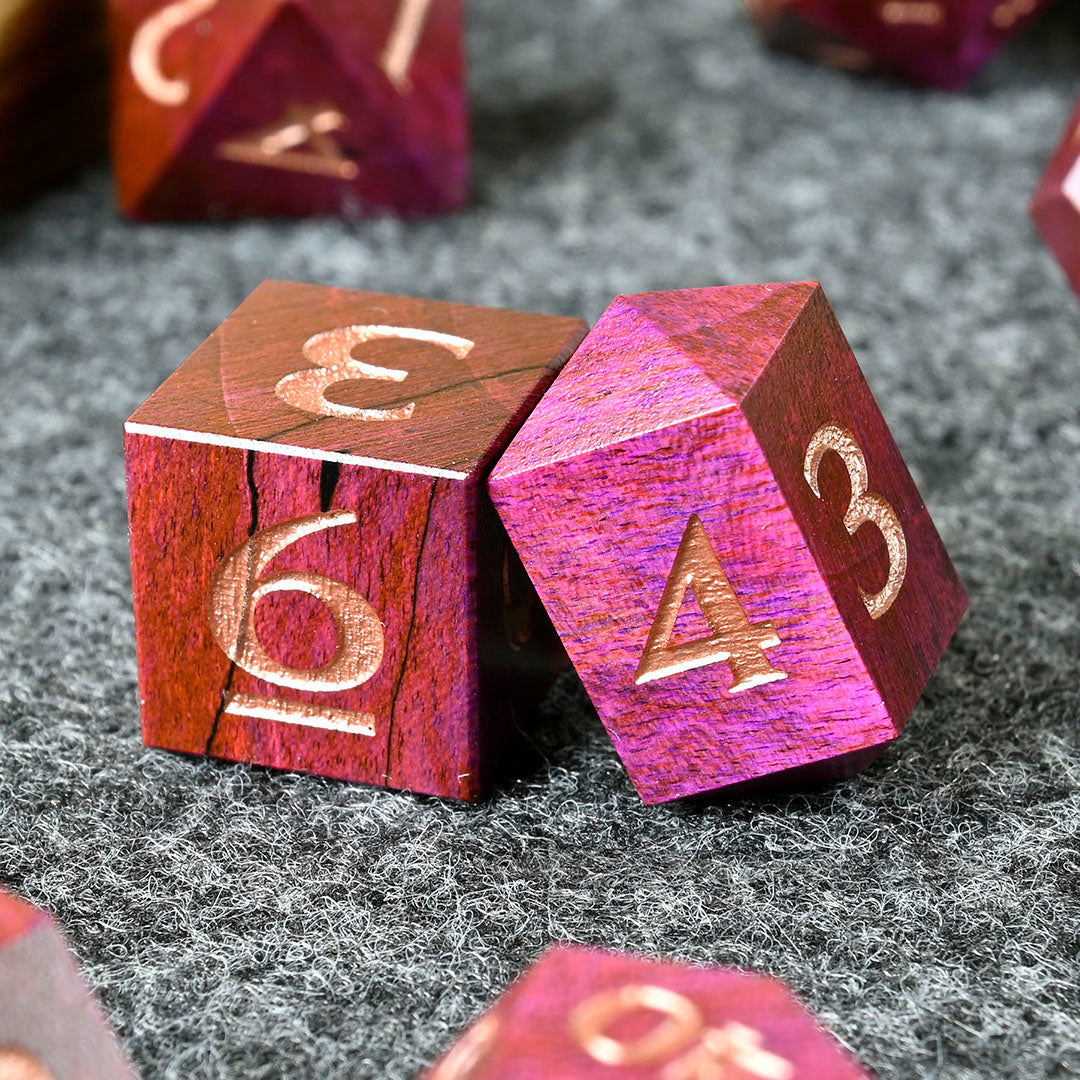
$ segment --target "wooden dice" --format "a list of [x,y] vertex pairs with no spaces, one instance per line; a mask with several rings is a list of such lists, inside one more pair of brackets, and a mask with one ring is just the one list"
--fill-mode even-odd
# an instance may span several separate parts
[[638,791],[650,804],[752,781],[793,782],[847,774],[863,766],[898,735],[965,610],[966,596],[866,382],[818,284],[801,283],[689,290],[621,297],[613,303],[553,384],[492,473],[489,485],[498,510]]
[[0,207],[15,203],[40,193],[47,185],[67,178],[77,167],[103,151],[107,141],[107,71],[105,20],[98,0],[0,0]]
[[961,89],[1044,4],[1047,0],[745,0],[768,44],[834,65],[859,70],[881,70],[944,89]]
[[868,1076],[779,980],[730,970],[666,963],[586,948],[562,946],[550,950],[460,1040],[424,1079],[433,1080],[654,1080],[869,1080]]
[[385,210],[407,215],[435,213],[459,207],[467,193],[468,145],[461,0],[224,0],[111,0],[114,61],[114,156],[120,205],[127,214],[143,219],[249,215],[359,214]]
[[133,1080],[133,1076],[77,970],[64,941],[47,915],[0,889],[0,1079],[5,1080]]
[[126,427],[130,526],[144,737],[153,746],[465,799],[481,794],[506,733],[523,720],[558,667],[561,651],[485,493],[485,474],[587,328],[579,320],[267,281],[132,416]]
[[1061,143],[1050,161],[1037,190],[1032,206],[1032,215],[1043,237],[1061,264],[1074,290],[1080,293],[1080,103],[1071,118]]

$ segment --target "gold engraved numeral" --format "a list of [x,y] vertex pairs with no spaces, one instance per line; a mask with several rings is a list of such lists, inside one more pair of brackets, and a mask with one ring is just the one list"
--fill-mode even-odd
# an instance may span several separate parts
[[345,129],[349,125],[345,114],[326,102],[312,105],[290,105],[281,121],[248,134],[221,142],[217,148],[217,155],[225,160],[344,180],[354,180],[359,174],[359,166],[347,157],[331,133]]
[[316,367],[286,375],[275,386],[275,394],[288,405],[317,416],[332,416],[363,421],[394,421],[410,419],[415,409],[415,402],[389,408],[363,409],[331,402],[325,396],[327,389],[339,383],[354,380],[379,380],[401,382],[408,376],[408,371],[377,366],[355,359],[351,354],[356,347],[373,341],[393,339],[407,340],[440,346],[459,359],[465,358],[476,345],[470,340],[434,331],[404,327],[377,325],[355,325],[324,331],[309,338],[302,347],[303,356]]
[[[297,519],[259,531],[234,551],[214,571],[208,598],[208,623],[214,639],[230,659],[247,672],[276,686],[318,692],[340,691],[362,685],[378,671],[384,657],[385,637],[382,623],[367,600],[347,585],[318,574],[298,571],[280,571],[262,579],[266,566],[280,553],[305,536],[358,522],[355,512],[337,511]],[[322,601],[334,619],[338,638],[335,654],[328,663],[317,669],[294,669],[269,655],[258,641],[253,615],[260,598],[281,591],[303,591]],[[374,735],[374,716],[233,693],[225,703],[224,712],[350,732],[354,734]]]
[[851,496],[843,521],[849,535],[853,535],[863,523],[873,523],[885,539],[889,560],[889,568],[886,583],[878,593],[870,594],[860,587],[859,593],[871,618],[879,619],[889,610],[899,593],[905,578],[908,558],[906,538],[899,517],[891,504],[879,494],[868,492],[868,469],[864,453],[850,430],[836,423],[825,423],[811,438],[804,458],[804,477],[816,497],[822,498],[818,478],[820,464],[825,454],[831,451],[839,455],[847,471],[851,487]]
[[999,29],[1008,29],[1019,19],[1032,13],[1035,8],[1036,0],[1004,0],[993,9],[991,20],[994,26]]
[[[751,623],[714,551],[699,515],[692,514],[686,527],[636,674],[636,684],[641,684],[718,662],[728,662],[735,680],[729,691],[733,694],[786,678],[788,674],[773,667],[764,654],[765,650],[782,644],[771,622]],[[713,634],[706,638],[678,645],[669,643],[688,588],[692,591]]]
[[380,63],[389,80],[401,95],[411,91],[412,85],[408,72],[433,0],[401,0],[395,16],[388,40],[380,59]]
[[176,0],[146,19],[137,29],[132,40],[129,56],[130,67],[136,84],[149,99],[162,106],[175,107],[184,104],[190,96],[190,82],[182,78],[169,79],[161,70],[161,53],[165,42],[176,30],[206,14],[217,5],[218,0]]
[[[688,997],[663,987],[633,984],[595,995],[578,1005],[569,1016],[569,1028],[578,1045],[597,1062],[614,1067],[650,1067],[666,1062],[659,1080],[724,1080],[739,1073],[767,1080],[793,1080],[794,1068],[790,1062],[764,1048],[762,1034],[738,1022],[729,1022],[721,1028],[707,1028],[701,1011]],[[630,1044],[608,1033],[616,1022],[640,1010],[659,1014],[659,1024]]]
[[489,1015],[482,1018],[469,1028],[459,1041],[439,1062],[429,1080],[468,1080],[475,1070],[491,1052],[499,1034],[501,1023],[497,1017]]
[[880,6],[880,18],[884,23],[895,26],[907,25],[934,26],[942,22],[946,16],[941,4],[935,0],[887,0]]
[[19,1047],[4,1044],[0,1049],[0,1080],[54,1080],[53,1075],[40,1059]]

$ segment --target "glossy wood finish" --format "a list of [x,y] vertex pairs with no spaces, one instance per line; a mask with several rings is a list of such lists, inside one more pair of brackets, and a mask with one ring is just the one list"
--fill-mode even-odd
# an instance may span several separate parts
[[[155,746],[465,799],[478,798],[495,771],[505,741],[533,712],[564,656],[484,492],[485,474],[587,329],[579,320],[268,281],[130,418],[126,434],[133,569],[145,740]],[[231,661],[213,628],[214,611],[254,609],[254,637],[279,665],[308,672],[327,667],[350,639],[324,602],[295,588],[254,597],[260,583],[284,571],[309,573],[340,583],[374,610],[367,628],[382,638],[381,655],[370,678],[329,688],[283,686],[265,677],[266,669]],[[332,404],[377,412],[414,406],[407,419],[362,420],[346,415],[314,416],[285,402],[274,389],[292,373],[316,370],[302,350],[321,332],[355,325],[400,327],[472,344],[463,357],[434,342],[387,337],[354,347],[352,360],[406,375],[400,380],[354,377],[325,391]],[[309,517],[350,514],[356,518],[300,537],[243,581],[231,600],[216,590],[214,574],[235,551],[277,526]],[[344,709],[374,729],[374,734],[239,713],[224,706],[230,695],[257,696],[288,708],[309,706],[316,721]]]
[[[648,803],[742,786],[793,784],[845,775],[866,765],[902,728],[961,618],[967,600],[931,520],[820,287],[801,283],[677,291],[619,298],[612,304],[515,438],[489,479],[494,502],[637,789]],[[824,452],[819,465],[820,499],[805,478],[806,452],[816,433],[831,422],[846,425],[866,456],[871,493],[891,503],[906,538],[906,574],[887,611],[874,618],[863,597],[886,587],[891,565],[884,533],[868,522],[850,534],[844,522],[852,488],[839,454]],[[671,589],[689,564],[695,581]]]
[[866,1080],[868,1076],[782,982],[762,975],[653,960],[581,947],[559,946],[548,951],[458,1042],[426,1075],[425,1080],[669,1080]]
[[449,211],[464,203],[468,179],[468,138],[461,0],[373,0],[360,6],[348,0],[111,0],[114,68],[113,148],[120,206],[137,218],[201,218],[205,216],[359,214],[387,211],[408,215]]
[[1044,0],[809,0],[745,0],[748,8],[757,21],[768,44],[832,65],[856,70],[888,72],[946,90],[961,90],[990,59],[1046,4]]
[[81,164],[104,152],[107,139],[107,59],[104,0],[0,0],[0,207],[18,203],[71,176]]
[[47,915],[0,889],[0,1076],[7,1080],[133,1080],[133,1076],[77,970],[63,940]]
[[1031,207],[1032,215],[1044,239],[1061,264],[1074,290],[1080,293],[1080,102],[1070,119],[1060,145],[1052,157],[1040,182]]

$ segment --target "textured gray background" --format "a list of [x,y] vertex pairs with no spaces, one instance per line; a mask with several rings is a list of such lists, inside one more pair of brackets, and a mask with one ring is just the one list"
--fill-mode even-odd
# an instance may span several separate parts
[[[477,141],[475,201],[445,222],[134,227],[116,219],[104,170],[0,222],[0,657],[0,880],[59,914],[143,1077],[411,1078],[550,940],[569,939],[768,970],[789,978],[863,1060],[886,1077],[1080,1076],[1077,726],[1080,667],[1080,307],[1032,230],[1025,208],[1043,163],[1062,132],[1080,72],[1080,14],[1051,13],[961,98],[850,78],[761,53],[733,0],[548,0],[538,5],[476,0],[470,33]],[[902,740],[866,774],[822,793],[731,805],[647,809],[639,803],[577,682],[566,678],[550,706],[546,766],[475,808],[144,750],[139,739],[123,494],[121,421],[261,279],[268,275],[596,317],[616,292],[814,277],[823,281],[972,594],[973,608]]]

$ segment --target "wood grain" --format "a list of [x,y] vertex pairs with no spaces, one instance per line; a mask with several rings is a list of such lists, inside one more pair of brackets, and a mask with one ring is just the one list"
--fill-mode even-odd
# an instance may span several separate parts
[[[489,485],[495,504],[640,795],[651,803],[753,784],[824,780],[865,766],[900,730],[960,619],[967,600],[888,430],[818,286],[805,283],[679,291],[617,299],[564,369],[492,473]],[[749,625],[756,643],[769,626],[779,640],[761,652],[782,677],[736,689],[732,662],[719,659],[643,682],[640,666],[689,523],[696,515],[737,600],[735,627]],[[868,524],[849,536],[843,524],[846,492],[839,460],[828,454],[821,467],[823,500],[815,498],[803,475],[805,447],[824,417],[852,425],[863,442],[871,479],[893,502],[907,535],[910,572],[889,612],[871,620],[858,589],[879,590],[888,570],[883,536]],[[689,589],[674,625],[673,643],[710,642],[713,653],[730,639],[706,621],[699,596]]]
[[73,962],[65,943],[48,915],[0,889],[0,1074],[7,1080],[133,1080],[133,1076]]
[[[113,148],[120,206],[130,216],[147,219],[264,215],[362,214],[389,211],[406,215],[438,213],[459,207],[467,196],[468,138],[461,0],[435,0],[420,9],[404,82],[383,58],[416,0],[375,0],[359,8],[349,0],[207,0],[210,7],[155,39],[151,68],[167,80],[184,80],[188,94],[182,102],[165,102],[137,76],[131,60],[137,35],[170,7],[185,15],[187,9],[165,0],[111,0],[114,73]],[[324,133],[286,137],[297,145],[276,157],[237,158],[229,148],[239,141],[258,148],[267,132],[281,131],[310,108],[340,113],[340,122]],[[346,168],[326,171],[328,146]]]
[[556,946],[530,968],[427,1074],[423,1080],[591,1080],[702,1080],[707,1077],[746,1080],[868,1080],[868,1076],[842,1046],[825,1031],[782,981],[758,974],[664,962],[582,947]]
[[1051,158],[1041,179],[1033,200],[1031,213],[1045,241],[1056,256],[1075,291],[1080,292],[1080,170],[1076,167],[1080,159],[1080,102],[1074,110],[1059,146]]
[[769,45],[836,66],[857,70],[890,73],[945,90],[961,90],[990,59],[1045,6],[1048,0],[875,0],[871,4],[863,0],[746,0],[748,9],[756,19]]
[[[477,798],[498,771],[504,746],[516,726],[527,724],[563,654],[508,546],[483,486],[485,474],[587,329],[579,320],[275,282],[264,284],[129,420],[126,437],[133,567],[144,735],[148,745],[466,799]],[[276,525],[334,512],[353,512],[356,523],[304,536],[274,557],[258,576],[261,581],[283,572],[307,572],[341,583],[372,606],[383,628],[385,648],[375,674],[361,684],[328,690],[284,688],[231,660],[215,637],[207,614],[213,573],[233,551]],[[409,371],[403,381],[346,381],[333,388],[334,399],[381,410],[407,398],[417,406],[408,420],[369,422],[336,416],[316,417],[282,403],[273,390],[286,374],[311,367],[301,350],[311,336],[336,327],[379,323],[469,337],[475,348],[461,360],[426,343],[372,341],[351,354],[372,365]],[[278,663],[297,670],[316,671],[334,659],[342,634],[323,601],[293,589],[266,595],[254,605],[253,632]],[[231,694],[373,716],[374,736],[231,712],[223,706]],[[246,583],[245,610],[258,582]]]

